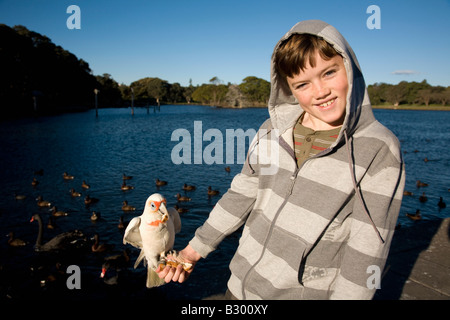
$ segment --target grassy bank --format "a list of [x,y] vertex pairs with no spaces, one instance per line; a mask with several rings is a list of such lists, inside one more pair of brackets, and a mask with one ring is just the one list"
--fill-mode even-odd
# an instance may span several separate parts
[[397,106],[389,105],[373,105],[372,107],[375,109],[381,109],[402,110],[425,110],[446,111],[450,111],[450,106],[436,105],[435,104],[427,106],[423,105],[400,105],[396,107]]

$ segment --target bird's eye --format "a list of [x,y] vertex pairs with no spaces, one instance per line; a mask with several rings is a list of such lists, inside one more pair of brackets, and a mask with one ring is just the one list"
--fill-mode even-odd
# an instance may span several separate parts
[[157,205],[153,202],[150,203],[150,208],[154,211],[156,211],[158,209]]

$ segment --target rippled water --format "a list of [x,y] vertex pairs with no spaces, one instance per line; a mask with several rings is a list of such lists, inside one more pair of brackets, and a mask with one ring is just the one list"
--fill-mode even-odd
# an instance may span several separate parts
[[[211,164],[194,164],[195,143],[204,150],[217,140],[201,139],[201,135],[211,129],[219,129],[224,140],[223,159],[225,163],[226,129],[256,130],[268,116],[267,109],[222,109],[203,106],[162,106],[160,111],[136,107],[133,116],[130,109],[100,109],[98,118],[94,111],[4,122],[0,124],[1,181],[2,193],[0,200],[0,233],[5,235],[12,231],[18,237],[28,241],[29,245],[19,248],[9,248],[6,236],[0,244],[1,253],[0,290],[1,297],[81,298],[142,298],[150,296],[165,299],[198,299],[225,291],[229,274],[228,263],[236,247],[239,234],[230,236],[209,257],[198,264],[189,281],[184,284],[170,284],[150,290],[145,289],[145,269],[141,266],[134,270],[132,266],[138,254],[136,249],[122,244],[122,234],[117,227],[120,215],[127,222],[142,211],[146,198],[157,191],[167,197],[168,205],[176,204],[176,193],[186,194],[182,189],[184,183],[196,185],[197,190],[186,193],[193,201],[182,205],[190,211],[181,215],[183,227],[175,242],[175,249],[182,249],[192,237],[197,227],[202,224],[219,197],[207,197],[207,186],[225,193],[234,175],[239,172],[242,165],[235,158],[233,163]],[[414,196],[404,198],[399,222],[406,227],[412,223],[404,214],[421,208],[424,219],[434,219],[449,216],[449,208],[439,211],[436,205],[441,195],[447,202],[450,197],[450,152],[447,145],[450,140],[450,112],[374,110],[376,117],[396,134],[402,142],[407,173],[406,189],[413,192]],[[38,254],[33,251],[38,229],[37,222],[28,222],[34,213],[40,213],[45,223],[50,215],[47,209],[38,209],[35,199],[39,194],[70,215],[55,219],[56,228],[52,230],[44,228],[44,241],[66,230],[81,229],[89,238],[98,232],[100,241],[114,245],[114,249],[106,253],[83,252],[79,255],[53,256]],[[131,261],[129,267],[120,273],[117,286],[105,284],[99,276],[104,257],[121,252],[126,247],[130,248]],[[178,129],[185,129],[191,140],[191,164],[173,164],[172,151],[180,142],[179,136],[171,136]],[[69,275],[65,273],[68,264],[77,264],[81,270],[81,290],[68,290],[65,281]],[[120,190],[123,173],[134,177],[126,182],[134,187],[133,191]],[[124,213],[121,208],[124,199],[137,208],[135,213]],[[97,204],[86,207],[83,201],[85,194],[100,199]],[[424,180],[429,186],[420,191],[415,185],[417,180]],[[102,219],[93,223],[90,218],[93,211],[100,212]],[[418,197],[423,190],[430,200],[424,204],[419,202]],[[159,188],[154,184],[157,178],[168,181],[167,185]],[[66,181],[61,177],[64,171],[75,176],[74,180]],[[68,191],[72,188],[82,193],[82,197],[72,197]],[[26,200],[15,200],[14,193],[26,195]],[[81,189],[83,179],[92,187],[88,190]],[[39,180],[38,186],[31,187],[33,176]],[[55,267],[57,261],[63,264],[60,271]],[[200,123],[200,137],[194,133]],[[225,166],[230,166],[230,172],[225,171]],[[42,168],[43,175],[35,174]]]

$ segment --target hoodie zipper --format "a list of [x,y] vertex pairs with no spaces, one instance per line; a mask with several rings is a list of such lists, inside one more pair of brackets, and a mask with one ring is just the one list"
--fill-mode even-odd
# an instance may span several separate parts
[[289,201],[289,197],[292,193],[293,188],[296,180],[296,177],[298,173],[300,168],[296,168],[294,172],[290,177],[290,185],[288,189],[288,193],[280,207],[278,209],[273,219],[266,237],[264,242],[262,251],[258,259],[248,271],[244,277],[242,281],[242,292],[243,300],[246,300],[245,288],[245,284],[247,281],[249,276],[260,262],[264,256],[267,248],[268,243],[271,238],[272,233],[277,220],[281,212]]
[[296,168],[289,178],[290,182],[285,199],[281,205],[278,209],[273,219],[266,237],[264,242],[262,251],[260,256],[254,264],[248,271],[244,277],[242,281],[242,296],[244,301],[246,299],[245,288],[245,284],[247,281],[249,276],[254,270],[264,256],[267,246],[268,242],[271,237],[273,230],[279,215],[284,208],[293,192],[293,188],[297,179],[298,174],[301,169],[307,161],[317,157],[325,155],[331,151],[331,147],[325,150],[316,155],[305,160],[299,168],[295,157],[295,153],[292,152],[292,149],[280,135],[279,140],[280,146],[290,155],[296,166]]
[[244,277],[242,281],[242,294],[243,300],[246,300],[245,288],[245,284],[247,281],[249,276],[260,262],[264,256],[267,246],[272,234],[275,225],[280,213],[284,208],[287,203],[288,203],[290,195],[292,195],[293,188],[295,184],[297,176],[299,172],[301,167],[298,167],[296,162],[295,155],[293,156],[291,151],[287,149],[286,150],[287,146],[290,150],[290,147],[280,135],[279,140],[280,144],[291,157],[296,164],[296,168],[290,177],[289,176],[290,182],[288,191],[281,206],[278,209],[273,219],[266,237],[264,242],[262,251],[258,259],[248,271]]

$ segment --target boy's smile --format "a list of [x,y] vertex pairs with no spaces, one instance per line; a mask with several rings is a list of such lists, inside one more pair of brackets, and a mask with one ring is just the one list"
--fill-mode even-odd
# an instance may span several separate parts
[[335,56],[329,60],[324,60],[317,51],[315,59],[316,61],[314,68],[310,64],[298,74],[293,77],[287,77],[287,81],[292,93],[297,99],[300,105],[306,113],[301,124],[314,130],[329,130],[342,125],[345,117],[348,84],[346,72],[343,59],[340,55]]

